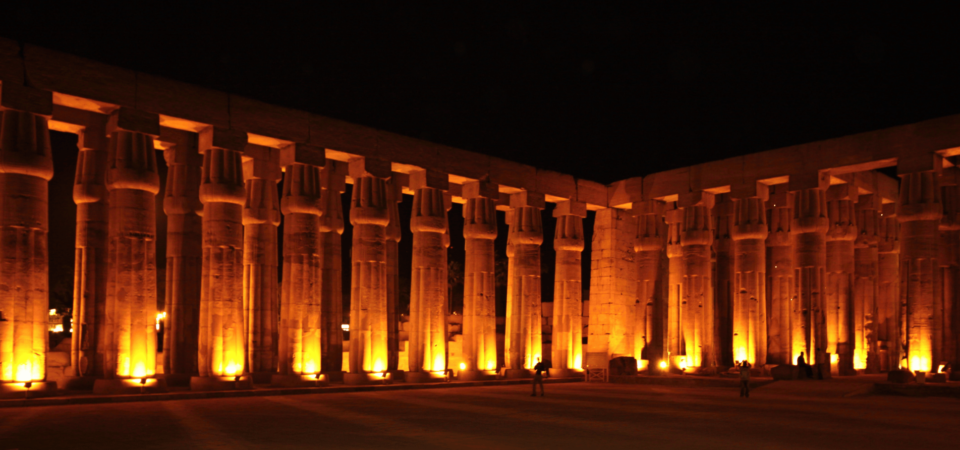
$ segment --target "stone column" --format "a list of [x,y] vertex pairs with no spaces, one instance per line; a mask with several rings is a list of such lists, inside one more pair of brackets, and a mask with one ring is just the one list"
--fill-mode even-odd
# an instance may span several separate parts
[[77,216],[73,313],[74,328],[71,344],[71,376],[76,378],[65,384],[69,388],[92,388],[92,381],[85,382],[80,379],[104,376],[103,356],[98,337],[98,323],[104,322],[107,290],[107,241],[109,212],[106,183],[107,155],[106,117],[102,115],[103,119],[100,123],[88,125],[82,132],[78,142],[80,149],[77,164],[73,195],[77,208]]
[[0,382],[15,382],[38,381],[45,379],[45,359],[47,350],[48,284],[48,261],[47,244],[48,222],[48,181],[54,176],[47,120],[52,111],[52,93],[15,85],[11,82],[3,84],[0,94],[0,310],[5,321],[0,323]]
[[899,222],[896,216],[896,203],[883,204],[879,221],[878,244],[878,281],[877,304],[877,341],[879,360],[879,367],[882,372],[899,369],[901,357],[900,312],[901,308],[900,303]]
[[541,311],[540,246],[543,240],[541,211],[545,204],[542,195],[524,191],[510,196],[511,208],[507,218],[510,225],[508,240],[507,255],[509,259],[508,276],[508,290],[505,341],[505,362],[509,377],[522,377],[529,376],[532,369],[542,354],[542,315]]
[[463,338],[463,358],[466,368],[458,374],[461,380],[481,378],[482,371],[494,371],[497,367],[495,281],[495,260],[494,241],[497,236],[497,224],[496,201],[499,197],[498,185],[482,180],[463,184],[463,193],[466,203],[463,208],[465,248]]
[[638,370],[648,369],[648,373],[657,373],[660,360],[667,358],[664,349],[664,337],[666,307],[663,294],[662,263],[666,231],[663,218],[664,202],[649,199],[648,201],[634,202],[632,210],[637,219],[638,224],[635,248],[637,264],[637,295],[634,327],[634,356],[638,361]]
[[388,206],[387,181],[391,175],[391,167],[389,162],[367,158],[357,158],[350,161],[350,175],[354,181],[351,203],[350,218],[353,228],[351,297],[350,316],[350,373],[345,376],[344,381],[350,384],[366,383],[387,370],[387,342],[386,227],[389,221]]
[[879,209],[881,208],[880,199],[876,194],[859,195],[856,207],[856,222],[858,231],[855,243],[855,275],[853,295],[854,344],[853,369],[875,373],[879,373],[879,362],[877,354],[877,299],[879,282],[878,278],[878,239],[880,216]]
[[[682,361],[685,357],[685,350],[683,342],[683,311],[686,306],[683,300],[684,290],[683,264],[681,238],[684,211],[677,207],[676,202],[672,202],[665,213],[665,219],[667,226],[666,253],[668,260],[668,275],[667,334],[668,338],[666,355],[669,361],[669,368],[673,370],[680,370]],[[681,366],[686,367],[685,360]]]
[[826,203],[826,190],[819,188],[806,188],[793,193],[794,200],[793,217],[791,226],[795,240],[795,257],[794,276],[796,301],[801,312],[802,323],[794,323],[794,329],[802,329],[802,340],[795,336],[795,349],[799,341],[804,343],[802,349],[807,363],[827,363],[824,359],[826,352],[826,337],[824,307],[823,301],[826,264],[826,233],[829,226]]
[[897,217],[900,222],[900,237],[901,249],[900,272],[901,303],[905,305],[906,311],[904,324],[907,359],[910,371],[930,372],[935,363],[934,338],[940,331],[934,320],[936,299],[940,296],[938,255],[939,225],[942,213],[941,194],[938,184],[937,174],[933,171],[901,174],[901,186]]
[[943,215],[939,225],[939,247],[938,262],[940,266],[941,292],[937,307],[940,314],[939,321],[942,332],[937,338],[937,351],[932,369],[937,370],[940,362],[946,361],[956,367],[959,362],[957,350],[957,309],[960,305],[957,283],[960,276],[960,189],[957,185],[960,169],[954,168],[944,169],[940,180]]
[[569,200],[557,204],[553,212],[557,222],[554,238],[554,248],[556,252],[556,264],[554,289],[553,319],[551,353],[552,370],[557,369],[557,376],[569,376],[571,371],[579,371],[582,367],[583,358],[582,339],[582,255],[584,245],[583,219],[587,216],[586,203]]
[[275,384],[298,384],[298,376],[320,374],[322,361],[321,348],[322,314],[321,277],[322,260],[320,235],[321,168],[315,165],[292,163],[285,168],[281,206],[284,217],[282,296],[280,306],[279,376],[272,377]]
[[245,199],[241,153],[246,146],[246,133],[212,127],[200,132],[200,147],[204,154],[200,193],[200,199],[204,206],[202,215],[203,241],[201,303],[199,334],[198,375],[191,380],[191,390],[226,389],[251,386],[251,379],[246,373],[246,361],[243,298],[243,210]]
[[447,229],[447,211],[445,192],[449,186],[446,174],[423,170],[410,173],[410,188],[415,192],[410,225],[413,236],[408,358],[410,367],[406,375],[407,382],[423,382],[443,377],[446,369],[446,317],[447,313],[446,294],[447,286],[444,235]]
[[733,361],[737,358],[734,352],[735,331],[734,327],[735,319],[734,315],[736,299],[734,266],[735,262],[734,243],[731,235],[733,226],[735,211],[734,199],[728,194],[722,194],[716,197],[716,203],[712,209],[714,237],[713,246],[716,261],[715,270],[716,337],[717,345],[715,349],[718,363],[723,366],[733,366]]
[[734,274],[733,339],[734,359],[740,361],[747,360],[753,367],[760,368],[767,364],[767,337],[768,315],[766,289],[766,251],[765,242],[768,235],[765,202],[769,195],[766,186],[758,183],[752,192],[742,192],[730,193],[735,199],[734,221],[731,232],[734,243]]
[[828,225],[826,249],[827,263],[825,286],[825,308],[827,341],[826,352],[831,354],[831,371],[835,374],[851,375],[853,368],[853,347],[851,340],[854,275],[854,241],[857,236],[856,215],[854,207],[856,198],[856,188],[849,184],[833,185],[827,191],[827,209]]
[[683,282],[681,304],[682,338],[686,366],[690,369],[698,371],[707,371],[715,369],[716,363],[714,351],[714,304],[711,265],[711,254],[712,232],[710,222],[711,217],[710,212],[714,202],[713,195],[708,193],[695,193],[688,197],[682,197],[679,203],[683,211],[683,221],[681,225],[682,269]]
[[387,322],[388,344],[388,357],[387,370],[391,372],[397,372],[399,367],[399,358],[401,350],[400,331],[400,287],[399,264],[399,244],[402,234],[399,211],[399,205],[402,201],[402,186],[399,180],[399,174],[394,173],[387,182],[387,190],[388,200],[387,204],[389,220],[386,230],[387,286]]
[[280,215],[277,182],[281,179],[280,160],[280,150],[248,143],[244,150],[243,174],[245,182],[245,199],[243,207],[243,300],[245,341],[248,369],[256,383],[269,383],[278,369],[278,304],[279,300],[278,269],[278,227],[280,223]]
[[767,296],[769,305],[768,348],[768,358],[772,363],[794,365],[801,351],[805,351],[802,324],[802,309],[795,297],[794,284],[794,242],[791,231],[793,199],[785,184],[770,187],[769,197],[766,203],[767,211],[768,234],[766,241],[767,253],[766,262],[767,282]]
[[199,196],[203,157],[199,150],[198,136],[193,133],[181,132],[174,145],[163,152],[168,169],[164,200],[164,210],[167,219],[165,312],[163,354],[164,376],[168,384],[189,385],[189,378],[198,374],[197,360],[202,274],[203,239],[201,214],[203,208]]
[[321,316],[322,322],[321,337],[322,369],[328,380],[340,382],[343,378],[343,328],[342,271],[342,235],[344,228],[343,207],[341,201],[341,196],[345,189],[344,175],[346,171],[346,164],[328,159],[321,173],[322,192],[320,205],[322,213],[320,219],[321,279],[320,284],[321,294]]
[[613,208],[596,210],[591,245],[589,322],[586,364],[588,369],[609,368],[609,362],[614,357],[634,355],[634,324],[637,289],[637,267],[635,251],[637,230],[637,220],[630,211]]
[[[159,179],[153,138],[159,135],[159,115],[122,108],[112,115],[108,124],[110,139],[107,164],[106,184],[109,196],[108,261],[106,320],[99,332],[105,347],[104,374],[105,378],[148,378],[154,376],[156,368],[156,330],[155,325],[157,310],[156,255],[156,196],[159,192]],[[108,393],[118,386],[110,381],[110,388],[99,381],[94,385],[94,392]]]

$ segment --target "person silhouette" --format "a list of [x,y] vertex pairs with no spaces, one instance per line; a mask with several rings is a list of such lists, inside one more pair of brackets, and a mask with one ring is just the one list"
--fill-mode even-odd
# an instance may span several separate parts
[[544,397],[544,389],[542,372],[546,370],[545,365],[541,361],[538,357],[537,362],[534,368],[535,372],[532,385],[533,390],[532,396],[536,396],[536,388],[538,384],[540,387],[540,395]]
[[740,393],[740,397],[744,397],[749,398],[750,384],[750,373],[751,365],[747,360],[743,360],[743,361],[739,363],[740,381],[740,385],[741,389]]
[[804,352],[801,352],[797,359],[797,365],[799,369],[805,374],[807,379],[812,379],[813,375],[812,371],[812,367],[805,362]]

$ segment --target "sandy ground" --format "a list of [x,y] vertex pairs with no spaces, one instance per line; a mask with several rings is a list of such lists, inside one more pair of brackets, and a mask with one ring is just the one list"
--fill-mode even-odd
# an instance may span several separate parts
[[739,398],[737,389],[579,383],[547,385],[547,397],[531,397],[528,386],[503,386],[429,390],[355,393],[20,408],[0,409],[0,449],[71,448],[225,448],[466,448],[657,448],[737,448],[742,449],[813,448],[873,449],[896,448],[955,448],[960,442],[960,400],[953,398],[913,398],[890,396],[854,395],[860,387],[857,383],[797,381],[776,383],[754,390],[750,399]]

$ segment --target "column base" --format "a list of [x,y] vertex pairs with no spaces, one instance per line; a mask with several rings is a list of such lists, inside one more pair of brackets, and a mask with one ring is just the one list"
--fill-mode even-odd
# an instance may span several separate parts
[[379,372],[375,373],[365,372],[359,373],[346,373],[342,376],[344,384],[351,385],[388,384],[392,383],[395,380],[394,373],[388,372]]
[[458,381],[469,381],[488,380],[492,380],[497,378],[498,374],[496,370],[492,370],[484,371],[479,370],[469,371],[465,370],[459,372],[457,376]]
[[273,380],[272,376],[276,375],[276,372],[252,372],[250,375],[254,384],[272,384]]
[[92,376],[65,376],[58,380],[57,383],[59,388],[65,390],[84,390],[88,391],[93,389],[95,382],[97,378]]
[[325,376],[328,382],[333,383],[338,383],[344,381],[344,376],[345,372],[341,371],[322,371],[321,373]]
[[560,368],[550,368],[548,371],[550,377],[560,378],[583,377],[584,371],[580,369]]
[[165,380],[168,387],[172,386],[183,387],[189,387],[193,375],[181,374],[165,374],[163,375],[158,375],[158,378],[162,377]]
[[531,369],[507,369],[506,371],[505,378],[510,379],[515,379],[532,378],[534,373]]
[[445,372],[440,371],[426,372],[420,371],[422,372],[405,372],[405,381],[408,383],[431,383],[448,381],[448,379]]
[[230,390],[244,390],[253,388],[252,378],[248,375],[240,376],[223,376],[225,377],[216,376],[202,377],[198,376],[190,378],[190,389],[193,391],[207,391]]
[[325,375],[321,373],[318,379],[316,375],[299,375],[295,374],[291,375],[272,374],[270,385],[274,387],[282,387],[286,388],[297,387],[319,387],[328,386],[329,384]]
[[29,390],[24,382],[0,382],[0,399],[25,399],[52,396],[58,392],[57,383],[52,381],[32,381]]
[[99,379],[95,380],[93,387],[93,393],[97,395],[133,395],[145,393],[162,393],[167,391],[167,386],[165,380],[161,378],[154,377],[141,379],[135,378],[127,378]]

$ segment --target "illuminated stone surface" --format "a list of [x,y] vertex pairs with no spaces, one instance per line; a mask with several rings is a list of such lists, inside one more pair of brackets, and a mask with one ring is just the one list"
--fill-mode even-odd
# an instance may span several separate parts
[[667,356],[664,352],[666,321],[666,300],[663,287],[665,281],[664,276],[667,265],[665,259],[664,246],[666,231],[663,214],[665,206],[663,202],[652,201],[634,203],[633,208],[638,224],[635,248],[637,264],[637,288],[634,327],[634,356],[638,361],[641,369],[646,368],[648,364],[656,365]]
[[713,242],[712,246],[714,255],[715,315],[716,356],[719,366],[734,366],[734,360],[743,359],[736,355],[734,340],[738,291],[736,290],[734,241],[731,233],[734,226],[735,200],[728,194],[721,194],[716,197],[716,201],[712,211]]
[[733,342],[734,359],[738,361],[747,360],[753,366],[761,366],[767,363],[768,341],[767,337],[768,319],[766,288],[766,249],[765,242],[768,235],[765,202],[767,195],[766,190],[759,195],[736,199],[733,225],[730,232],[733,240],[734,265]]
[[400,335],[400,300],[399,245],[402,235],[402,224],[400,223],[399,204],[402,200],[402,187],[398,181],[392,177],[387,183],[387,193],[389,197],[387,205],[389,220],[386,230],[387,274],[387,322],[388,344],[388,356],[387,371],[398,371],[401,348]]
[[98,325],[100,341],[104,349],[104,376],[108,378],[119,377],[143,378],[154,376],[156,367],[156,331],[155,324],[157,311],[156,254],[156,196],[159,191],[159,179],[153,137],[147,133],[158,135],[158,116],[121,109],[110,118],[111,135],[108,154],[106,184],[109,195],[108,262],[106,320]]
[[568,201],[557,204],[553,214],[556,220],[556,230],[554,236],[554,248],[556,252],[556,265],[554,287],[553,321],[551,345],[552,359],[552,369],[581,369],[583,360],[582,337],[582,253],[584,246],[583,218],[587,215],[585,204]]
[[826,253],[825,308],[827,342],[826,351],[832,355],[837,355],[836,362],[830,361],[834,374],[849,374],[853,370],[852,319],[855,260],[855,240],[858,234],[855,209],[856,191],[851,189],[849,184],[830,186],[827,192],[827,213],[828,223]]
[[203,157],[199,152],[197,135],[183,132],[183,137],[172,147],[164,151],[164,158],[167,164],[167,179],[164,198],[164,212],[167,216],[166,273],[163,369],[168,383],[173,384],[177,378],[184,379],[198,374],[197,361],[200,314],[203,234],[201,213],[203,209],[199,194]]
[[280,317],[279,373],[283,375],[313,374],[321,371],[322,298],[320,290],[322,279],[320,271],[322,266],[320,232],[321,168],[304,164],[294,164],[286,167],[283,185],[282,209],[284,217],[283,280]]
[[682,268],[681,272],[682,282],[680,308],[681,336],[681,355],[685,357],[684,365],[692,369],[710,370],[716,363],[714,348],[714,307],[714,297],[710,254],[712,239],[710,210],[714,200],[712,195],[704,193],[700,198],[693,202],[682,206],[683,216],[680,233]]
[[791,227],[795,239],[794,280],[796,288],[794,295],[800,311],[801,322],[793,325],[794,329],[801,329],[800,333],[795,333],[795,348],[802,341],[801,351],[805,353],[807,363],[826,363],[823,359],[826,352],[826,337],[824,304],[826,260],[826,233],[829,225],[826,208],[826,191],[818,188],[808,188],[793,193],[793,216]]
[[[48,267],[47,237],[48,227],[48,181],[53,177],[53,165],[46,117],[20,110],[6,109],[0,111],[0,308],[6,321],[0,324],[0,382],[41,380],[45,379],[45,363],[47,347]],[[7,107],[12,88],[4,85],[2,106]]]
[[767,250],[766,266],[767,278],[767,296],[771,306],[768,319],[768,358],[773,364],[795,364],[800,353],[805,351],[802,308],[795,296],[794,275],[794,242],[791,233],[793,199],[784,183],[771,188],[766,204],[768,229],[766,242]]
[[937,247],[942,207],[937,175],[931,172],[901,174],[900,199],[896,216],[900,223],[900,279],[901,297],[906,309],[902,325],[905,333],[907,363],[910,370],[929,372],[934,365],[934,337],[942,331],[934,320],[935,301],[940,295],[938,252]]
[[510,375],[523,376],[523,372],[533,368],[538,358],[542,358],[542,333],[540,259],[540,246],[543,241],[543,231],[541,213],[543,203],[541,199],[526,193],[521,193],[511,196],[511,209],[506,216],[509,227],[507,250],[508,262],[508,290],[506,319],[504,360],[506,368],[513,371]]
[[243,291],[243,234],[242,217],[245,198],[240,148],[245,145],[246,135],[237,136],[227,130],[207,129],[201,135],[201,148],[204,152],[204,158],[199,200],[203,203],[203,251],[202,286],[199,337],[198,370],[200,377],[235,377],[247,372],[245,347]]
[[883,205],[882,215],[879,221],[878,256],[877,336],[880,371],[896,370],[900,365],[902,351],[901,344],[901,314],[899,260],[900,247],[899,242],[899,222],[896,217],[896,205],[892,203]]
[[464,196],[467,200],[463,208],[465,248],[463,342],[463,358],[466,371],[474,373],[480,370],[495,370],[497,366],[495,284],[495,263],[494,240],[497,236],[497,216],[494,199],[497,195],[496,187],[481,181],[464,184]]
[[343,208],[341,198],[344,188],[344,177],[342,173],[337,173],[338,162],[328,160],[321,173],[322,192],[320,206],[322,213],[320,220],[320,235],[321,265],[320,272],[321,318],[322,322],[321,337],[322,369],[326,372],[335,372],[339,374],[343,365],[343,338],[342,267],[342,234],[344,230]]
[[388,200],[386,184],[391,174],[389,163],[371,159],[358,159],[350,162],[350,173],[354,181],[350,213],[350,220],[353,227],[350,322],[350,347],[349,375],[355,376],[344,379],[349,382],[363,382],[367,379],[361,375],[372,372],[384,372],[387,368],[387,302],[386,279],[386,226],[389,221],[387,205]]
[[446,295],[447,285],[446,248],[444,236],[448,229],[447,204],[444,191],[448,186],[446,176],[425,171],[418,171],[411,174],[411,189],[415,192],[411,215],[410,229],[413,233],[413,239],[408,356],[409,366],[407,377],[408,381],[421,381],[425,379],[419,373],[444,371],[447,367],[446,322],[447,310]]
[[[269,374],[277,372],[280,340],[277,320],[280,297],[278,290],[278,227],[281,221],[277,185],[281,177],[278,149],[247,144],[244,154],[253,158],[243,162],[245,199],[243,207],[243,291],[244,327],[248,369],[260,381],[267,381]],[[296,229],[299,224],[299,217],[288,221]]]
[[877,350],[877,300],[879,283],[878,276],[879,265],[878,240],[881,219],[879,210],[882,206],[877,196],[870,194],[859,196],[856,206],[858,232],[855,244],[855,281],[853,295],[854,348],[853,361],[853,369],[877,373],[880,368]]
[[939,226],[940,232],[938,262],[940,266],[940,278],[942,285],[940,296],[936,300],[936,313],[934,320],[941,323],[941,332],[935,339],[934,361],[938,364],[944,361],[958,361],[958,326],[960,319],[956,316],[960,305],[957,283],[960,272],[960,189],[959,185],[960,169],[954,168],[945,169],[940,178],[943,213]]

